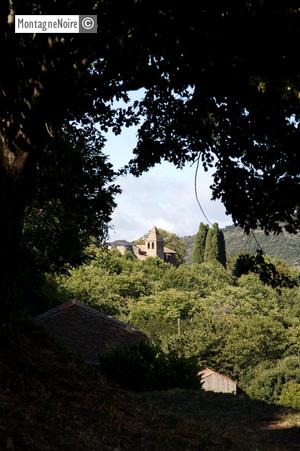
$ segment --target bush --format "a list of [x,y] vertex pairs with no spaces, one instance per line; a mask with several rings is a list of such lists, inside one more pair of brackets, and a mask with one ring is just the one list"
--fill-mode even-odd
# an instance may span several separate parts
[[154,345],[146,341],[129,346],[118,348],[100,357],[100,362],[101,368],[109,378],[126,389],[131,389],[136,391],[165,390],[173,388],[200,388],[200,384],[195,360],[179,357],[177,353],[173,352],[166,354],[161,351]]
[[292,381],[300,385],[300,362],[298,356],[288,356],[272,364],[268,368],[268,365],[264,365],[258,366],[253,375],[253,377],[249,384],[245,386],[246,391],[250,397],[270,402],[279,402],[284,388],[288,383]]
[[300,383],[296,383],[295,381],[290,381],[284,385],[279,401],[279,405],[280,404],[284,406],[300,409]]

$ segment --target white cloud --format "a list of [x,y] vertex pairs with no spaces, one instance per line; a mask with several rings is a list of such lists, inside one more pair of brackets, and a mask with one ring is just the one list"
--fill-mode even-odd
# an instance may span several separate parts
[[[179,170],[169,163],[162,163],[138,178],[129,175],[118,180],[123,192],[116,197],[117,207],[113,214],[111,224],[110,240],[121,239],[133,240],[143,235],[155,225],[175,233],[181,236],[193,234],[198,230],[199,223],[206,221],[196,201],[194,190],[194,183],[195,167],[186,166],[183,170]],[[218,222],[221,227],[232,223],[231,217],[226,216],[224,207],[219,201],[211,202],[211,191],[209,187],[212,183],[211,173],[199,168],[197,184],[198,197],[206,215],[212,223]],[[111,133],[107,134],[107,143],[104,150],[108,155],[115,168],[118,169],[127,163],[133,155],[132,151],[136,144],[137,127],[125,129],[121,135],[116,136]]]
[[[154,225],[173,232],[181,236],[196,233],[200,222],[206,222],[196,201],[194,190],[194,167],[187,167],[182,170],[177,170],[172,164],[164,163],[154,168],[139,178],[128,176],[119,180],[123,192],[116,199],[118,205],[113,215],[111,225],[115,228],[110,234],[110,239],[126,239],[130,240],[138,238],[148,231]],[[210,186],[212,182],[211,175],[199,170],[197,186],[199,199],[204,210],[211,222],[218,222],[220,226],[228,225],[232,222],[230,217],[225,215],[225,210],[220,202],[212,202]]]

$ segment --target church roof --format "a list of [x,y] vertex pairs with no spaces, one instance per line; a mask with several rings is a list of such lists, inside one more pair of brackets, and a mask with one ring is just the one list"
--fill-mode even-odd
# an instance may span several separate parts
[[146,254],[147,253],[147,249],[145,244],[137,244],[136,246],[141,252]]
[[170,249],[166,247],[164,247],[164,253],[171,254],[171,253],[176,254],[176,251]]
[[159,234],[158,229],[154,226],[150,231],[146,239],[146,241],[164,241],[164,238]]
[[[147,248],[145,244],[139,244],[135,246],[140,250],[140,252],[143,254],[147,255]],[[165,254],[176,254],[176,252],[175,251],[170,249],[166,247],[163,248]]]

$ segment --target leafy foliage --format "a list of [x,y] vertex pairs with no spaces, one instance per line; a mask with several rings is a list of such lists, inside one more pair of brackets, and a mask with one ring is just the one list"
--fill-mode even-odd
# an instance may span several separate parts
[[219,249],[218,256],[218,260],[225,268],[226,266],[226,246],[225,241],[224,234],[222,230],[219,230],[218,237],[218,251]]
[[[284,385],[291,380],[298,380],[300,348],[299,272],[274,261],[274,266],[278,272],[284,271],[293,281],[293,287],[288,285],[280,288],[263,283],[259,274],[252,272],[235,277],[218,262],[197,264],[190,266],[185,264],[175,267],[155,258],[142,261],[129,259],[110,251],[92,246],[87,253],[89,261],[80,267],[71,269],[67,275],[61,276],[57,281],[60,289],[69,292],[74,297],[102,310],[115,314],[123,321],[131,323],[138,327],[155,343],[156,349],[168,356],[173,354],[181,358],[196,361],[198,369],[209,367],[238,380],[241,387],[252,397],[271,402],[278,402]],[[113,364],[117,365],[117,357]]]
[[209,226],[205,224],[201,223],[200,224],[198,232],[195,237],[193,253],[192,259],[193,263],[203,263],[204,261],[204,256],[205,246],[207,235],[209,228]]
[[36,188],[31,195],[31,199],[26,208],[22,239],[23,251],[25,255],[25,266],[31,266],[33,272],[58,271],[66,264],[75,265],[83,261],[83,252],[92,237],[103,240],[106,236],[110,216],[115,206],[114,195],[120,191],[113,183],[114,175],[111,165],[93,142],[89,141],[83,136],[64,133],[61,137],[54,139],[41,156],[35,175]]
[[204,262],[218,261],[224,266],[226,266],[226,260],[225,243],[223,233],[220,231],[217,223],[216,223],[208,230],[205,242],[204,257]]
[[[65,129],[76,135],[79,130],[98,142],[97,149],[101,150],[102,134],[110,128],[116,134],[121,133],[123,126],[138,125],[138,143],[127,169],[137,176],[164,159],[180,167],[197,159],[206,167],[215,165],[213,199],[220,198],[235,222],[248,231],[260,227],[269,232],[285,229],[294,232],[300,229],[299,192],[299,130],[296,126],[300,116],[299,91],[299,71],[295,60],[298,24],[298,10],[289,4],[276,6],[270,1],[255,4],[244,0],[237,5],[230,2],[214,2],[201,8],[190,0],[183,9],[179,3],[159,5],[145,1],[124,0],[121,7],[114,1],[87,1],[86,8],[98,15],[99,34],[86,36],[29,34],[14,34],[15,13],[52,13],[54,5],[50,2],[31,1],[21,2],[4,0],[0,8],[0,41],[4,50],[3,56],[4,64],[0,75],[1,93],[0,123],[1,147],[0,247],[3,257],[0,261],[1,283],[0,292],[6,306],[12,299],[23,218],[30,191],[35,189],[33,175],[43,158],[45,148],[56,134]],[[59,4],[62,12],[77,13],[80,3],[62,0]],[[128,92],[144,88],[142,98],[130,105]],[[201,42],[205,52],[193,52],[195,42]],[[49,158],[56,160],[57,154],[49,151]],[[68,166],[65,161],[61,167],[63,175]],[[267,40],[264,33],[266,22],[269,29]],[[122,100],[126,105],[121,107],[115,100]]]
[[299,355],[295,355],[280,359],[274,362],[269,362],[263,363],[255,369],[252,374],[252,379],[248,384],[248,393],[253,397],[266,400],[270,402],[278,402],[282,392],[286,384],[291,381],[298,383],[300,383],[300,370]]
[[158,230],[160,234],[164,239],[164,243],[166,247],[176,252],[176,260],[177,264],[181,264],[185,261],[184,260],[186,253],[186,251],[184,242],[179,236],[174,233],[159,228]]
[[261,281],[274,287],[288,287],[292,288],[293,286],[297,285],[298,281],[294,279],[287,274],[283,271],[279,269],[271,262],[266,259],[260,250],[256,255],[242,254],[237,257],[233,267],[233,274],[239,278],[242,274],[247,274],[250,272],[257,273],[259,276]]
[[102,356],[100,360],[101,369],[108,375],[110,379],[116,382],[126,389],[132,389],[138,391],[161,390],[167,390],[173,388],[196,388],[200,389],[200,380],[197,374],[197,368],[195,360],[180,357],[174,352],[166,354],[162,353],[157,346],[146,342],[141,342],[128,347],[118,348]]
[[[65,450],[82,451],[98,449],[115,449],[120,446],[120,440],[128,450],[148,448],[157,450],[178,451],[185,449],[247,449],[249,444],[253,447],[266,449],[270,447],[284,449],[292,449],[298,440],[298,427],[293,434],[289,428],[284,434],[284,429],[280,429],[279,439],[274,433],[274,427],[280,427],[280,422],[286,422],[292,427],[290,410],[245,398],[223,395],[213,396],[198,390],[175,390],[141,393],[126,391],[109,382],[100,371],[80,364],[75,357],[40,329],[27,322],[23,327],[14,327],[9,341],[4,343],[2,338],[0,349],[0,388],[1,392],[0,419],[0,449],[45,450]],[[266,419],[273,428],[266,428]],[[297,413],[293,424],[297,425]]]
[[[286,233],[280,234],[272,234],[266,235],[263,231],[259,229],[255,231],[256,241],[252,234],[248,235],[244,233],[243,229],[232,225],[222,229],[225,238],[227,259],[230,260],[237,255],[241,253],[246,253],[255,254],[258,248],[257,240],[268,256],[279,259],[282,262],[286,262],[288,265],[300,267],[300,234],[290,234]],[[191,263],[196,234],[192,236],[186,236],[182,238],[185,243],[187,253],[186,258],[186,262]]]
[[280,404],[286,406],[292,407],[298,409],[300,409],[300,383],[295,382],[293,381],[289,381],[284,385],[279,401]]

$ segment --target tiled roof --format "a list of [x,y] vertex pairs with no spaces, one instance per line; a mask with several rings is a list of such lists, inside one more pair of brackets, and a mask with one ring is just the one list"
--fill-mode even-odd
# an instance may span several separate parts
[[144,244],[137,244],[136,246],[138,247],[141,252],[146,253],[147,249],[146,250],[146,245]]
[[60,338],[67,346],[81,357],[86,363],[97,363],[99,360],[99,354],[104,353],[108,350],[121,345],[129,345],[137,342],[147,337],[142,332],[131,326],[121,322],[114,318],[76,301],[69,301],[42,314],[35,318],[35,322],[44,326]]
[[[145,244],[140,244],[136,245],[136,246],[139,250],[141,254],[143,254],[147,255],[147,248]],[[166,247],[164,247],[164,253],[167,254],[176,254],[176,252]]]
[[170,249],[166,247],[164,247],[164,253],[168,253],[168,254],[172,253],[176,254],[176,252],[175,251]]

